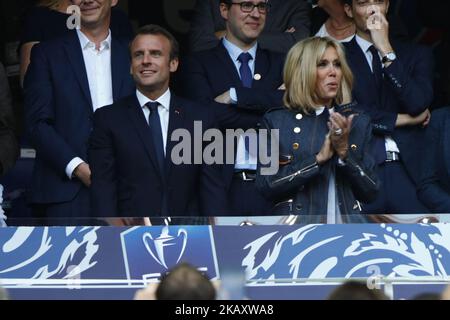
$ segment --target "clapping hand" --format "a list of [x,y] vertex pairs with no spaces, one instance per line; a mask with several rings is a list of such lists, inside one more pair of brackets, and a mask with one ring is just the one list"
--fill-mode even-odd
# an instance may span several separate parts
[[341,160],[345,160],[347,156],[348,150],[348,141],[354,115],[350,115],[348,118],[336,112],[332,112],[329,119],[328,126],[330,131],[329,134],[332,147]]

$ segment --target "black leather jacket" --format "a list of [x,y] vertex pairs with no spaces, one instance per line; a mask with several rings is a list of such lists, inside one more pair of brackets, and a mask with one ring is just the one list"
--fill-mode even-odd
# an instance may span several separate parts
[[320,150],[328,132],[327,123],[329,116],[328,110],[317,116],[315,114],[307,115],[284,108],[271,110],[264,117],[262,126],[266,129],[279,129],[279,154],[280,158],[278,174],[270,175],[261,175],[261,169],[270,165],[258,165],[257,188],[268,198],[275,201],[274,214],[305,215],[327,215],[329,179],[333,171],[335,172],[336,194],[341,214],[346,215],[358,214],[361,210],[361,202],[369,202],[375,199],[379,188],[379,181],[375,172],[376,164],[369,151],[372,134],[369,116],[354,110],[355,103],[343,106],[336,106],[334,110],[346,116],[355,113],[349,138],[349,149],[348,156],[344,164],[339,163],[337,155],[321,166],[316,161],[316,155]]

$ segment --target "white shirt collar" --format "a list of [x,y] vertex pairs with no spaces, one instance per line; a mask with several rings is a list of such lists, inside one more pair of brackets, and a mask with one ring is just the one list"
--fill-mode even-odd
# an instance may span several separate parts
[[[322,106],[315,109],[316,116],[318,116],[322,114],[324,112],[325,108],[326,107]],[[334,112],[334,108],[335,107],[331,108],[328,109],[330,113]]]
[[143,94],[137,89],[136,91],[136,95],[138,100],[141,107],[142,108],[146,107],[147,102],[158,102],[162,107],[168,111],[169,111],[170,106],[171,94],[170,89],[167,89],[166,92],[154,101],[150,99]]
[[[95,48],[95,44],[90,40],[88,38],[82,31],[77,29],[76,31],[77,31],[78,36],[82,49],[84,50],[90,47]],[[100,47],[100,51],[111,48],[111,39],[112,39],[111,35],[111,31],[109,30],[107,38],[101,42]]]
[[[374,44],[372,42],[368,41],[357,35],[355,37],[356,41],[360,47],[363,51],[365,53],[369,52],[369,48]],[[381,56],[380,57],[381,59]]]
[[[245,51],[241,49],[237,46],[228,40],[224,36],[223,40],[223,44],[226,49],[234,62],[239,60],[238,59],[239,55]],[[257,43],[255,43],[254,46],[247,51],[252,57],[254,61],[256,55],[257,47]]]

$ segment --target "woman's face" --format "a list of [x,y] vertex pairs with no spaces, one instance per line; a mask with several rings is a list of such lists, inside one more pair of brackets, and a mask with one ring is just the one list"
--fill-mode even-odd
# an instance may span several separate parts
[[338,92],[341,83],[342,75],[341,65],[336,49],[332,47],[328,47],[325,52],[317,66],[316,93],[318,97],[319,101],[317,101],[320,105],[327,106],[331,105]]

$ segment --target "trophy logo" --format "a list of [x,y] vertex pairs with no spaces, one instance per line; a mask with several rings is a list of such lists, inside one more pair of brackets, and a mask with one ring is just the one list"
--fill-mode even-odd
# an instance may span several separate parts
[[142,240],[148,252],[156,262],[167,269],[169,269],[168,265],[172,266],[177,264],[181,259],[183,255],[186,248],[187,240],[187,231],[184,229],[179,229],[178,233],[176,237],[169,234],[169,227],[167,226],[163,228],[159,237],[155,238],[148,232],[143,234]]

